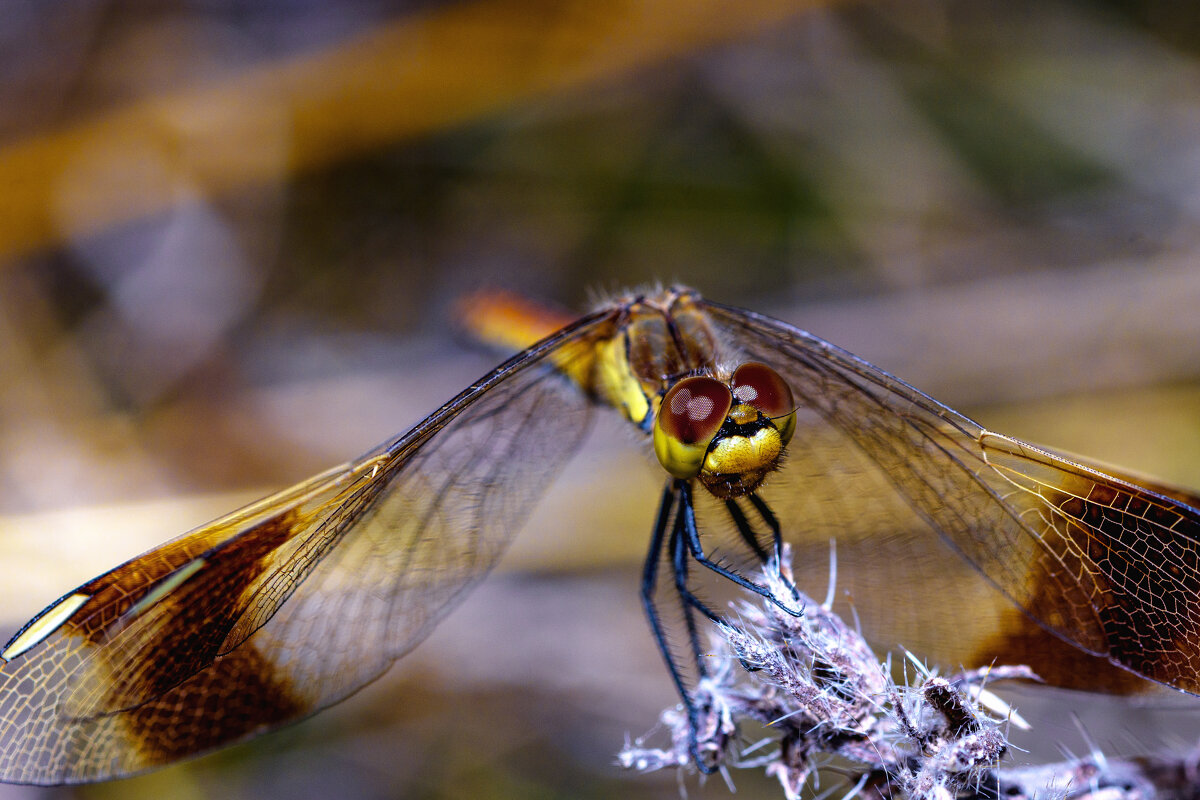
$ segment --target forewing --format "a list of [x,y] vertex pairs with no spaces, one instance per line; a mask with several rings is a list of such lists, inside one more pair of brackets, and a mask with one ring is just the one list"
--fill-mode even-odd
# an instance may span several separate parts
[[83,585],[35,619],[5,650],[9,660],[0,667],[0,780],[33,783],[77,782],[120,776],[176,760],[282,725],[338,701],[373,679],[424,638],[457,598],[487,573],[587,429],[590,402],[555,369],[587,353],[589,337],[607,318],[597,313],[516,357],[467,390],[390,446],[165,544]]
[[[1014,616],[994,615],[985,597],[966,587],[949,562],[930,550],[924,533],[930,526],[1012,602],[1057,637],[1136,673],[1189,692],[1200,692],[1200,512],[1186,502],[1192,497],[1154,484],[1146,489],[1093,467],[991,432],[854,356],[789,325],[751,312],[711,305],[713,320],[743,357],[770,363],[791,383],[802,419],[781,472],[762,492],[780,516],[790,538],[839,537],[839,565],[846,550],[863,554],[875,592],[886,596],[890,613],[908,605],[913,613],[909,630],[920,640],[921,620],[938,629],[942,654],[977,663],[997,658],[1009,663],[1029,661],[1052,682],[1083,688],[1132,689],[1120,675],[1097,675],[1096,662],[1065,651],[1055,639]],[[981,618],[997,626],[990,632],[978,624]]]

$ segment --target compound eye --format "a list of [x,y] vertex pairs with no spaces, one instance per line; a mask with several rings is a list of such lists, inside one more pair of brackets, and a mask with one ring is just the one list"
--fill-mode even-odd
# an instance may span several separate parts
[[796,408],[790,388],[781,376],[769,366],[756,362],[748,362],[739,366],[735,371],[732,378],[733,395],[740,402],[752,405],[769,418],[777,418],[792,413]]
[[653,434],[655,451],[664,469],[676,478],[690,478],[699,475],[709,445],[725,421],[733,401],[729,388],[719,381],[709,377],[691,377],[678,382],[663,397],[656,419]]
[[784,438],[785,443],[790,439],[795,427],[795,401],[791,390],[786,381],[773,368],[758,362],[748,362],[739,366],[735,371],[732,378],[732,393],[738,401],[755,407],[774,422]]
[[732,404],[731,391],[721,382],[709,377],[692,377],[680,381],[667,392],[663,399],[656,424],[669,436],[685,444],[690,444],[710,441],[721,427]]

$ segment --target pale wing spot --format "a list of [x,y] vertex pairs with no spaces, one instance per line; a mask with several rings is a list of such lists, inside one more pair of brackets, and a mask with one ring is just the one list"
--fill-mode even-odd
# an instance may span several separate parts
[[206,565],[205,558],[197,558],[182,566],[166,577],[123,615],[126,621],[135,618],[174,591]]
[[0,655],[0,660],[9,661],[27,651],[49,636],[66,622],[92,596],[84,594],[77,593],[69,596],[44,612],[16,637]]

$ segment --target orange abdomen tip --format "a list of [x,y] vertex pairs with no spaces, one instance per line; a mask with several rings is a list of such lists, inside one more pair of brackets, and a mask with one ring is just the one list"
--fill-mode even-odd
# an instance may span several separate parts
[[457,321],[468,334],[482,343],[514,351],[522,350],[574,321],[576,315],[543,305],[515,293],[497,289],[484,289],[464,296],[456,303],[455,314]]

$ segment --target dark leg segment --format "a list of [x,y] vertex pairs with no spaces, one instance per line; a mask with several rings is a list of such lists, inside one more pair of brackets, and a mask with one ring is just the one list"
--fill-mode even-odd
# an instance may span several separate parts
[[782,553],[782,542],[781,529],[778,520],[768,505],[756,494],[749,494],[749,500],[772,533],[774,552],[775,557],[778,562]]
[[702,678],[707,676],[707,671],[704,666],[703,657],[695,615],[696,607],[699,603],[687,585],[687,550],[682,538],[679,522],[682,516],[677,514],[668,545],[671,555],[673,576],[676,591],[679,596],[690,645],[698,676]]
[[[672,517],[679,520],[681,499],[678,493],[677,481],[671,480],[665,487],[643,572],[641,596],[654,639],[666,663],[670,676],[683,703],[688,720],[689,730],[689,749],[693,762],[702,773],[712,773],[715,768],[702,760],[698,748],[697,733],[699,725],[698,711],[684,682],[683,675],[667,642],[655,600],[655,595],[659,561],[663,554],[667,526],[672,523]],[[692,647],[697,659],[697,667],[701,670],[699,647],[694,618],[685,599],[684,606]],[[671,540],[682,539],[677,520],[673,526]],[[677,588],[681,582],[677,566],[673,563]],[[686,572],[682,582],[686,585]]]
[[[674,586],[680,603],[696,675],[702,679],[707,675],[696,616],[697,612],[713,622],[721,624],[724,620],[693,593],[689,585],[689,558],[734,583],[767,599],[789,614],[797,616],[802,612],[789,609],[773,596],[769,590],[714,562],[704,552],[696,521],[690,481],[672,478],[664,489],[643,570],[641,596],[653,637],[666,663],[669,673],[684,706],[689,726],[689,750],[693,761],[702,772],[711,773],[716,767],[701,760],[698,745],[699,712],[685,679],[685,673],[669,645],[655,598],[661,560],[669,556]],[[770,558],[748,518],[736,501],[729,500],[726,506],[741,538],[765,564]],[[764,501],[751,494],[750,501],[771,533],[777,559],[782,548],[779,522]]]
[[[781,528],[777,518],[765,501],[756,494],[750,494],[749,500],[772,533],[775,563],[780,564],[782,560],[782,541]],[[781,574],[780,579],[789,589],[794,599],[799,599],[799,591],[795,585]]]
[[676,496],[671,482],[668,483],[662,497],[649,550],[644,565],[641,592],[643,606],[648,618],[654,640],[663,655],[676,688],[681,697],[687,702],[688,693],[667,642],[655,600],[658,567],[662,552],[666,529],[676,505]]
[[679,514],[683,517],[687,543],[692,556],[697,562],[738,585],[761,596],[792,616],[800,616],[801,611],[791,609],[779,602],[769,590],[714,562],[706,555],[700,542],[691,495],[691,486],[685,481],[677,480],[680,502]]
[[760,562],[766,563],[770,557],[759,541],[756,534],[742,510],[735,499],[730,498],[725,501],[728,512],[736,527],[741,538],[754,552]]

